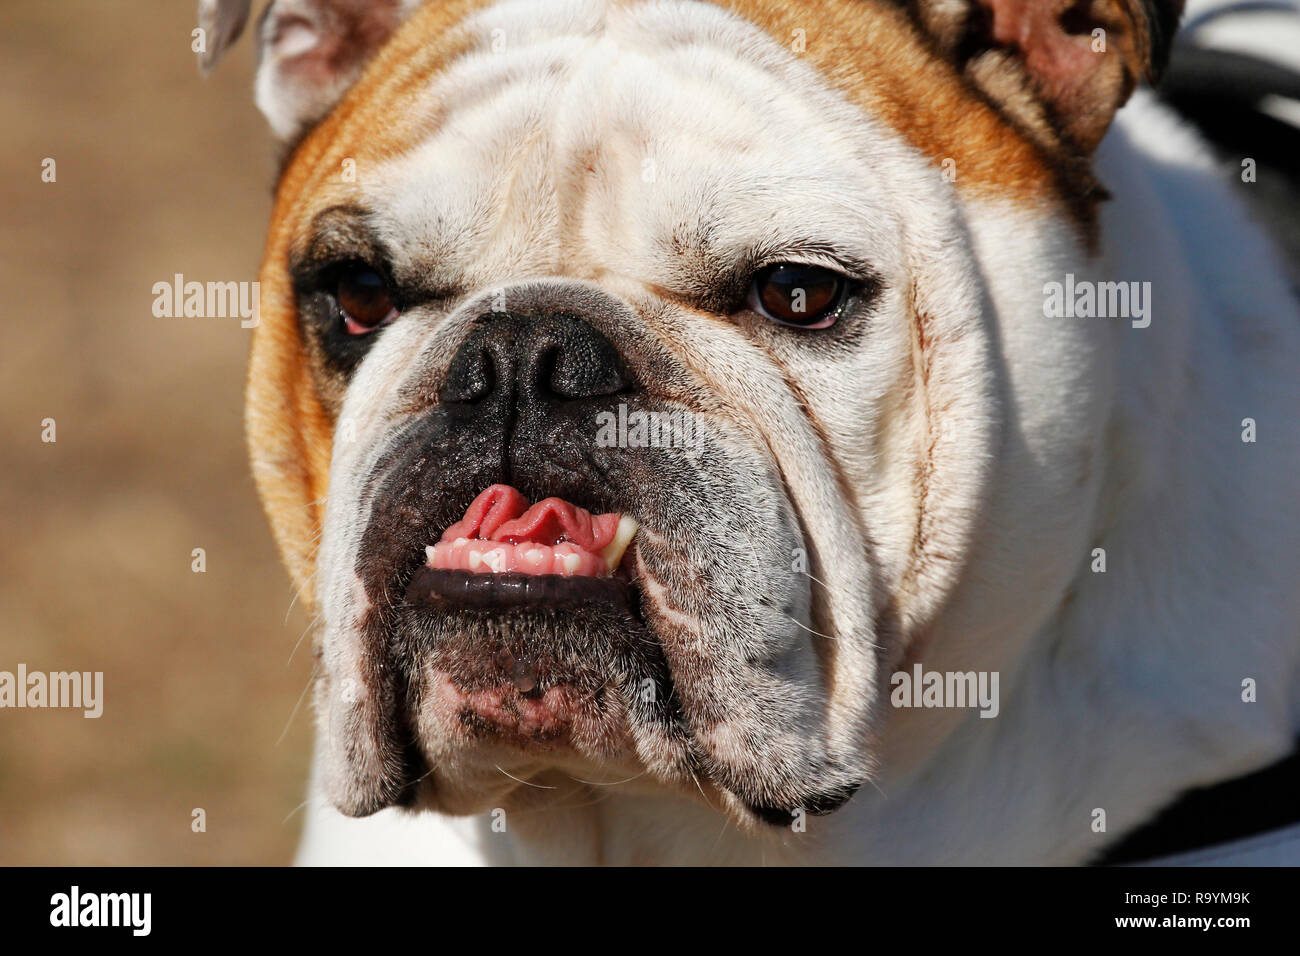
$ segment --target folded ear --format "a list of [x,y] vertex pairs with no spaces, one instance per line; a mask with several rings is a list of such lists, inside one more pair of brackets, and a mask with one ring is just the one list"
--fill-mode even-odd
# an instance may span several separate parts
[[246,25],[251,6],[251,0],[199,0],[198,13],[198,26],[203,32],[204,43],[199,52],[199,67],[205,75],[211,71],[227,49],[238,39]]
[[1143,77],[1154,81],[1167,63],[1172,39],[1183,7],[1183,0],[902,0],[942,53],[1011,118],[1042,142],[1087,155],[1099,144],[1114,115]]
[[[367,60],[382,46],[420,0],[273,0],[263,13],[257,27],[258,61],[256,101],[278,138],[290,140],[326,115],[357,78]],[[248,20],[252,0],[199,0],[199,26],[204,30],[205,50],[199,54],[201,70],[211,71],[226,50],[237,40]]]

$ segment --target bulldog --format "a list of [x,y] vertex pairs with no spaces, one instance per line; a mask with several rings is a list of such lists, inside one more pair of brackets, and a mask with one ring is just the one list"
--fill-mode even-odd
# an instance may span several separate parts
[[[1271,248],[1197,139],[1138,86],[1160,73],[1180,11],[1177,0],[827,0],[814,4],[661,0],[273,0],[257,24],[256,100],[285,151],[265,252],[246,397],[253,473],[294,586],[315,612],[317,748],[301,862],[1074,864],[1096,860],[1186,792],[1242,775],[1287,756],[1300,726],[1300,431],[1300,315]],[[210,68],[246,25],[250,0],[203,0],[203,65]],[[949,697],[973,676],[998,699],[979,709]]]

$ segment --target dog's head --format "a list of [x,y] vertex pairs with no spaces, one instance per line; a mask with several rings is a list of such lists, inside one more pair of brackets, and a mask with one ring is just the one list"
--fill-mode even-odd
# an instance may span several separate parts
[[[1176,11],[1148,0],[859,2],[429,1],[275,0],[260,21],[257,99],[287,148],[264,266],[247,401],[253,468],[292,576],[320,613],[318,709],[331,797],[344,812],[361,815],[398,802],[464,813],[500,804],[522,783],[551,772],[696,792],[746,822],[834,810],[875,770],[886,672],[936,639],[945,610],[957,606],[967,635],[992,643],[1008,612],[997,596],[1048,590],[1067,577],[1090,506],[1088,464],[1102,417],[1089,384],[1107,369],[1091,333],[1065,327],[1041,334],[1041,279],[1088,245],[1097,193],[1086,158],[1140,75],[1160,59]],[[209,65],[242,28],[249,1],[202,3]]]

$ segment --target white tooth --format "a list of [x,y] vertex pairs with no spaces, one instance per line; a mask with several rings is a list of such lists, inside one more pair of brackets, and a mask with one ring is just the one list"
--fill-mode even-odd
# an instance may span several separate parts
[[504,568],[506,557],[504,549],[499,548],[488,552],[484,556],[484,561],[493,573],[500,573]]
[[426,562],[430,565],[434,564],[435,550],[434,546],[426,546],[425,552],[426,556]]
[[605,562],[607,572],[612,573],[618,566],[639,526],[635,519],[628,516],[621,516],[614,535],[610,542],[600,552]]
[[579,554],[573,553],[563,555],[563,567],[566,573],[573,574],[577,572],[581,564],[581,558]]
[[468,557],[468,565],[471,570],[476,570],[484,563],[482,553],[476,549],[470,549]]
[[453,547],[460,547],[469,543],[469,539],[463,537],[459,537],[453,541]]
[[540,566],[546,556],[541,548],[535,548],[528,551],[525,555],[526,560],[531,564],[535,566]]

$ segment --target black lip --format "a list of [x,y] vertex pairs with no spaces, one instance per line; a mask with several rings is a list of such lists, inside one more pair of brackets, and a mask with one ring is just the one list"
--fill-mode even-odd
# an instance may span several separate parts
[[456,570],[433,569],[425,565],[417,569],[406,589],[405,599],[408,606],[419,608],[443,608],[450,606],[488,610],[519,607],[534,608],[583,605],[601,603],[624,607],[630,607],[630,583],[623,579],[614,577],[535,575],[516,573],[478,573]]
[[[834,812],[846,803],[860,788],[860,782],[832,788],[824,792],[809,793],[797,802],[797,806],[813,816],[824,816]],[[747,803],[747,808],[762,821],[772,826],[782,828],[790,826],[795,819],[795,810],[751,803]]]

